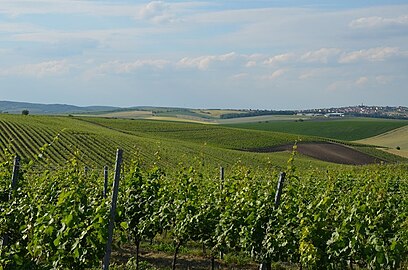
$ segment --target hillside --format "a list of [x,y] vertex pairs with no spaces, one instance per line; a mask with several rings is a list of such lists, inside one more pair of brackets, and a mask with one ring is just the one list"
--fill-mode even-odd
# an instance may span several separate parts
[[363,118],[330,119],[329,119],[319,119],[283,121],[265,121],[254,123],[241,123],[226,125],[226,126],[246,129],[288,133],[312,136],[317,136],[341,140],[352,141],[371,137],[408,125],[408,120],[402,120],[377,119]]
[[[172,168],[180,163],[191,164],[197,162],[202,162],[213,167],[222,166],[228,167],[238,162],[251,166],[260,167],[276,166],[285,167],[287,161],[290,157],[290,151],[271,152],[258,150],[285,145],[293,145],[295,141],[308,142],[327,142],[325,138],[309,136],[302,136],[275,132],[239,129],[220,126],[191,123],[163,121],[116,119],[110,119],[91,117],[46,116],[28,115],[29,116],[0,114],[0,148],[8,148],[10,152],[19,154],[26,159],[35,159],[41,154],[42,158],[37,162],[42,163],[63,164],[69,158],[76,155],[80,161],[90,167],[101,167],[107,164],[113,164],[116,149],[121,148],[125,150],[127,162],[136,157],[146,164],[152,164],[156,163],[167,168]],[[325,166],[329,164],[308,157],[307,153],[298,155],[297,163],[302,166]],[[381,160],[395,160],[392,158],[382,156],[380,151],[370,148],[369,154],[375,156]],[[310,156],[323,159],[318,153]],[[352,151],[346,148],[346,152],[353,156]],[[326,157],[326,161],[337,162]],[[45,145],[45,152],[41,153],[42,149]],[[1,153],[3,158],[6,153]]]
[[22,110],[29,110],[30,114],[59,114],[80,113],[84,113],[104,111],[109,111],[118,109],[117,107],[105,106],[89,106],[83,107],[71,105],[63,104],[48,104],[30,103],[20,102],[4,101],[0,101],[0,112],[14,114],[21,114]]
[[266,147],[293,143],[300,140],[305,141],[321,141],[322,139],[316,137],[295,135],[291,134],[285,134],[277,132],[270,132],[230,128],[217,125],[209,125],[197,123],[178,122],[170,121],[136,120],[120,119],[98,118],[83,118],[78,119],[118,131],[139,136],[147,136],[151,138],[170,139],[174,139],[180,141],[186,141],[202,145],[209,145],[222,148],[241,150],[255,148]]
[[[46,116],[27,115],[29,116],[0,114],[0,147],[3,149],[7,148],[12,154],[18,154],[25,159],[37,159],[39,155],[43,156],[38,160],[39,164],[50,164],[61,165],[74,155],[83,163],[91,167],[101,167],[107,164],[113,164],[116,148],[123,148],[126,154],[125,159],[128,163],[133,158],[141,159],[144,164],[152,164],[156,163],[167,168],[172,168],[181,163],[191,164],[201,162],[207,165],[228,167],[238,162],[252,166],[259,167],[280,166],[285,167],[290,154],[286,152],[282,153],[264,154],[246,152],[233,150],[234,147],[249,147],[266,143],[271,144],[291,141],[288,137],[274,135],[264,132],[258,132],[244,131],[241,136],[239,131],[220,127],[211,130],[208,125],[189,125],[181,123],[127,120],[123,120],[89,118],[83,119],[78,119],[74,117]],[[320,166],[326,163],[298,156],[298,164]],[[224,130],[229,131],[229,135],[215,140]],[[197,131],[204,132],[205,136],[199,138],[194,135]],[[249,140],[258,135],[259,141]],[[111,123],[113,126],[102,126],[106,122]],[[118,129],[115,125],[123,126],[123,130]],[[90,119],[94,119],[97,123],[89,123]],[[209,140],[212,133],[214,143]],[[39,149],[46,147],[44,153]],[[1,153],[2,160],[6,153]],[[234,141],[240,136],[241,140]],[[223,143],[227,144],[221,147]]]
[[403,126],[403,127],[396,129],[390,131],[376,136],[356,141],[359,143],[376,145],[385,147],[389,148],[386,151],[396,155],[402,156],[408,158],[408,126]]

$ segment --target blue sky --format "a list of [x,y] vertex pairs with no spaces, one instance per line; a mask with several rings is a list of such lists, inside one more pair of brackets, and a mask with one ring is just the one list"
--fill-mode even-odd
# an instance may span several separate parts
[[0,100],[9,100],[48,103],[64,103],[82,105],[136,106],[141,105],[205,108],[237,108],[294,109],[364,104],[408,106],[408,1],[298,1],[293,0],[217,1],[157,1],[11,0],[1,0],[0,11]]

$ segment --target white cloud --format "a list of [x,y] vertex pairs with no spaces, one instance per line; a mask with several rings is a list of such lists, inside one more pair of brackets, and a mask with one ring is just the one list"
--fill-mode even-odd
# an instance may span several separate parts
[[306,80],[311,78],[316,77],[323,74],[324,71],[321,69],[310,69],[312,70],[308,70],[302,71],[298,78],[301,80]]
[[101,42],[105,42],[118,39],[122,40],[131,41],[133,38],[142,36],[146,34],[157,34],[169,31],[168,29],[150,28],[118,28],[114,29],[92,30],[77,31],[73,32],[67,31],[54,31],[43,29],[42,30],[17,34],[11,36],[10,40],[14,41],[35,42],[40,42],[55,43],[59,41],[74,40],[92,39]]
[[158,69],[162,69],[166,67],[170,62],[166,60],[158,59],[148,59],[144,60],[138,60],[131,62],[127,62],[113,61],[104,63],[98,66],[97,69],[92,72],[98,74],[105,74],[109,73],[124,74],[133,72],[141,68],[148,67]]
[[240,73],[236,74],[232,76],[231,75],[231,79],[236,80],[240,80],[248,77],[250,75],[247,73]]
[[314,51],[310,51],[303,54],[300,59],[303,61],[308,62],[316,62],[327,63],[329,60],[331,58],[338,55],[341,51],[340,49],[336,48],[323,48]]
[[265,60],[264,63],[264,64],[269,65],[275,65],[280,63],[284,63],[294,59],[295,58],[295,54],[293,53],[284,53],[286,54],[282,54],[276,55]]
[[398,47],[379,47],[377,48],[365,49],[357,51],[350,52],[348,53],[344,53],[340,56],[339,63],[348,63],[355,62],[361,60],[371,61],[373,62],[386,60],[387,58],[394,57],[400,55],[404,55],[405,53],[401,51]]
[[336,81],[330,84],[329,85],[327,88],[329,91],[335,92],[341,90],[345,90],[350,88],[350,81],[342,80],[340,81]]
[[62,75],[68,73],[73,66],[65,60],[52,60],[54,61],[49,61],[32,64],[28,64],[22,65],[0,70],[0,75],[5,76],[15,75],[20,76],[29,76],[40,77],[49,76]]
[[376,82],[380,84],[387,84],[391,82],[392,82],[393,78],[392,76],[379,75],[375,77]]
[[363,76],[363,77],[358,78],[355,82],[356,85],[361,86],[362,86],[368,83],[369,80],[368,77]]
[[353,20],[349,25],[350,27],[355,28],[373,28],[391,26],[408,26],[408,15],[398,16],[400,17],[390,18],[386,18],[378,16],[367,17],[363,17]]
[[40,0],[36,1],[22,0],[1,0],[0,14],[6,14],[13,17],[17,17],[21,15],[34,14],[83,14],[109,16],[126,16],[133,17],[142,7],[138,5],[130,5],[107,3],[102,3],[98,1],[85,1],[79,0],[75,1],[69,0]]
[[234,52],[233,52],[221,55],[215,55],[203,56],[192,58],[186,57],[181,59],[177,64],[178,67],[187,68],[191,68],[191,67],[200,69],[201,70],[207,70],[210,66],[212,64],[218,62],[229,62],[234,60],[239,56]]
[[0,32],[5,33],[23,33],[35,31],[38,31],[40,28],[30,24],[16,23],[0,23]]
[[248,67],[248,68],[257,66],[257,62],[255,61],[248,61],[245,66]]
[[175,15],[172,14],[170,10],[170,4],[168,4],[162,1],[152,1],[141,8],[139,14],[142,19],[146,19],[156,23],[172,22],[176,21]]
[[263,78],[261,79],[274,80],[282,76],[288,72],[288,69],[284,68],[283,69],[279,69],[273,72],[269,75],[261,77]]

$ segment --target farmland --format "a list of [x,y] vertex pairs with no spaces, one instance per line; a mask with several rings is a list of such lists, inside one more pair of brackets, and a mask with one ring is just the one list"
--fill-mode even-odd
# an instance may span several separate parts
[[[96,166],[100,167],[113,162],[115,148],[123,148],[127,156],[138,154],[147,163],[160,162],[162,166],[171,166],[199,157],[209,164],[229,166],[237,162],[264,167],[272,163],[276,166],[284,166],[289,155],[288,151],[271,153],[256,150],[285,145],[293,145],[295,141],[299,143],[326,142],[328,138],[305,135],[299,135],[259,130],[244,129],[196,123],[164,121],[119,119],[92,117],[34,116],[7,115],[3,114],[0,118],[0,143],[2,147],[27,159],[37,159],[42,150],[41,163],[64,164],[68,156],[79,155],[79,160],[88,166],[92,167]],[[383,160],[395,160],[389,157],[380,155],[381,151],[371,147],[365,147],[363,151],[373,154]],[[316,160],[311,161],[308,156],[300,155],[298,160],[299,164],[309,164],[320,166],[321,162]],[[378,132],[378,126],[382,122],[372,121],[366,121],[371,129],[365,130],[368,135]],[[334,125],[338,122],[340,130],[345,124],[341,122],[333,121]],[[390,121],[394,127],[401,122]],[[359,122],[350,121],[356,126]],[[356,127],[349,132],[355,132]]]
[[375,145],[386,147],[389,148],[387,151],[396,155],[399,155],[408,158],[408,126],[403,126],[403,127],[389,131],[379,135],[373,137],[367,138],[358,141],[356,142]]
[[[35,159],[41,154],[40,163],[64,164],[68,158],[76,154],[80,162],[90,167],[101,167],[114,162],[114,153],[117,148],[123,148],[127,156],[126,160],[137,154],[147,164],[152,164],[156,162],[166,167],[172,167],[180,163],[197,159],[214,166],[230,166],[238,162],[264,167],[271,163],[277,166],[285,166],[289,153],[261,154],[232,150],[236,148],[246,148],[284,143],[293,143],[299,136],[289,136],[259,131],[242,131],[215,126],[187,123],[167,122],[93,118],[83,118],[48,116],[34,116],[8,115],[2,114],[0,118],[0,142],[2,149],[7,148],[11,153],[15,153],[28,160]],[[309,157],[300,158],[299,163],[321,165],[321,161],[311,161]],[[302,138],[307,141],[307,136]],[[1,153],[4,159],[5,154]]]
[[408,125],[408,121],[404,120],[390,120],[363,118],[351,118],[347,119],[328,119],[330,120],[321,119],[301,121],[266,121],[255,123],[250,123],[232,124],[227,126],[247,129],[289,133],[312,136],[317,136],[342,140],[350,141],[362,139],[378,135],[400,127]]
[[244,130],[228,128],[216,125],[205,125],[197,123],[183,123],[167,121],[152,121],[144,120],[139,121],[120,119],[84,118],[79,119],[108,128],[140,136],[146,136],[158,138],[168,138],[196,143],[201,145],[206,144],[223,148],[236,149],[246,149],[285,144],[289,143],[293,144],[296,140],[309,141],[318,141],[322,139],[316,137],[285,134],[276,132],[272,133],[261,131]]
[[[325,169],[297,169],[295,156],[286,170],[285,184],[279,202],[275,198],[277,179],[284,179],[277,169],[266,170],[250,168],[240,164],[227,170],[222,181],[216,173],[203,170],[199,165],[181,167],[172,172],[156,166],[146,169],[141,169],[136,162],[125,172],[121,182],[115,241],[117,245],[131,247],[133,258],[128,257],[127,269],[137,269],[136,265],[143,261],[146,268],[146,255],[138,249],[142,243],[143,249],[154,250],[157,243],[166,243],[173,254],[173,260],[163,268],[159,267],[160,258],[147,264],[148,269],[169,269],[170,265],[175,269],[207,269],[212,266],[230,267],[219,255],[221,251],[226,257],[235,254],[248,258],[255,263],[270,264],[274,262],[280,269],[306,267],[310,269],[345,269],[349,267],[367,269],[403,269],[407,259],[408,236],[406,227],[408,200],[407,165],[373,165],[366,167],[349,167]],[[4,269],[100,269],[106,243],[109,200],[102,198],[103,181],[97,171],[86,175],[75,158],[57,170],[36,171],[31,163],[23,167],[17,190],[12,191],[7,183],[10,176],[10,156],[0,164],[0,222],[0,235],[7,235],[7,245],[0,250],[0,266]],[[199,245],[205,247],[208,258],[203,251],[195,255],[206,259],[207,263],[199,267],[188,261],[181,265],[177,258],[182,247],[190,249]],[[252,269],[252,266],[242,265],[239,269]]]
[[[106,244],[108,215],[110,200],[103,197],[102,166],[109,165],[110,187],[116,148],[125,150],[116,224],[114,264],[128,263],[124,268],[135,269],[140,260],[151,269],[168,269],[171,264],[176,268],[208,269],[210,265],[228,268],[254,269],[258,263],[269,264],[274,263],[284,268],[295,269],[301,266],[311,269],[342,269],[350,267],[379,269],[405,267],[408,242],[407,227],[408,169],[406,164],[384,164],[360,166],[340,165],[315,159],[334,152],[336,157],[353,152],[357,144],[338,140],[336,144],[330,143],[330,138],[314,136],[195,123],[91,117],[14,115],[0,114],[0,145],[2,149],[0,169],[0,236],[7,236],[7,244],[0,252],[0,266],[4,269],[93,269],[100,268]],[[17,190],[13,191],[10,182],[13,157],[16,153],[23,158]],[[185,253],[193,252],[201,261],[201,266],[193,262],[176,260],[183,248]],[[287,174],[279,205],[274,201],[277,183],[282,176],[281,171]],[[164,266],[162,257],[150,260],[145,251],[155,254],[164,248],[172,256]],[[238,267],[229,264],[226,257],[237,256],[247,263]],[[378,126],[367,124],[365,133],[361,130],[359,135],[379,132]],[[357,146],[375,154],[379,152],[374,147]],[[313,159],[307,153],[311,148],[320,152]],[[284,152],[268,152],[269,148],[283,147]],[[220,177],[219,166],[224,166],[225,173]],[[333,120],[341,130],[345,124]],[[365,122],[377,124],[381,122],[369,120]],[[360,160],[360,152],[354,154]],[[354,161],[349,164],[361,164]]]

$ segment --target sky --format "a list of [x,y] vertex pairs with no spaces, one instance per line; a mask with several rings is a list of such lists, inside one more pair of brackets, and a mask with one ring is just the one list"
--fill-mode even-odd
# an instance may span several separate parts
[[130,0],[0,0],[0,100],[81,105],[142,106],[163,106],[197,108],[227,108],[280,110],[336,107],[361,104],[372,105],[408,106],[408,1],[380,0],[305,1],[295,0],[142,1]]

